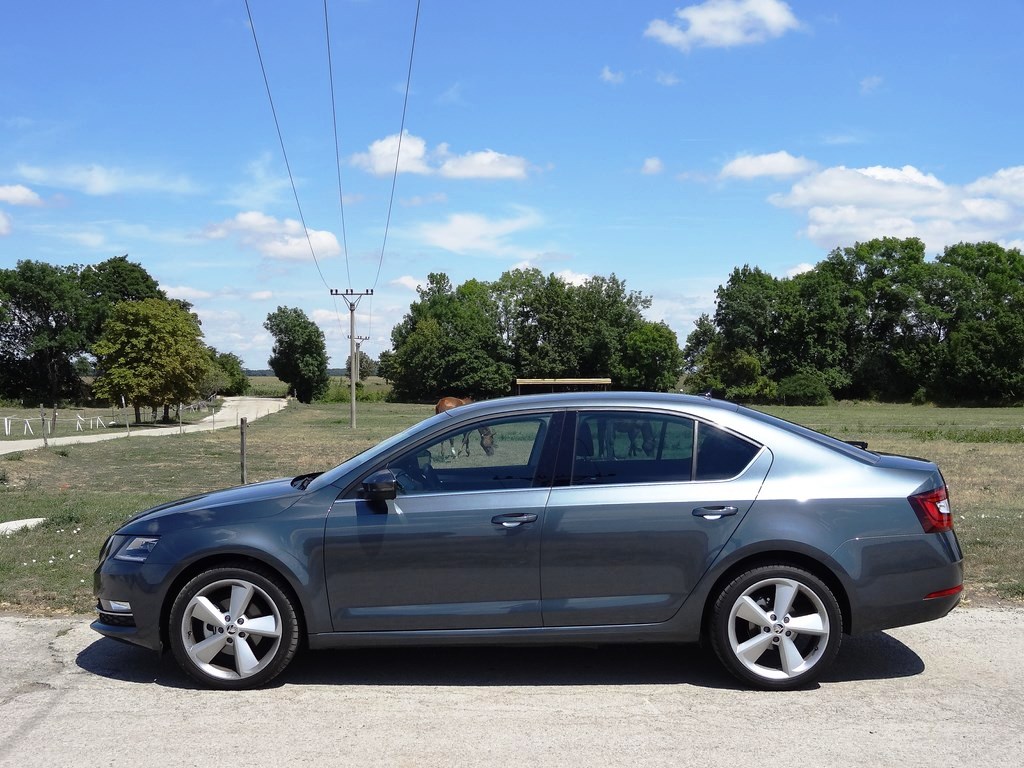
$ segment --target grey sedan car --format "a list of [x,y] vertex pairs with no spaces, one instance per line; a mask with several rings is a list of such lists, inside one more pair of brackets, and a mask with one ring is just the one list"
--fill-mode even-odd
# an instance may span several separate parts
[[836,656],[842,636],[941,618],[959,602],[963,560],[939,467],[925,460],[879,454],[735,404],[697,397],[643,393],[579,393],[509,398],[470,404],[433,416],[326,472],[254,484],[180,500],[140,513],[115,532],[104,545],[94,579],[99,615],[92,627],[103,635],[157,650],[169,648],[188,675],[213,688],[243,688],[265,684],[285,669],[301,645],[316,649],[363,646],[619,642],[708,643],[728,670],[747,684],[772,690],[805,686],[822,674]]

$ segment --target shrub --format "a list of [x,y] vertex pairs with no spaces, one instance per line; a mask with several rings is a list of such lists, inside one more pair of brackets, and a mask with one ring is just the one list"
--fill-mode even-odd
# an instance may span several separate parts
[[796,373],[782,380],[779,384],[777,390],[777,396],[782,403],[789,405],[826,405],[832,401],[831,392],[818,372],[805,370]]

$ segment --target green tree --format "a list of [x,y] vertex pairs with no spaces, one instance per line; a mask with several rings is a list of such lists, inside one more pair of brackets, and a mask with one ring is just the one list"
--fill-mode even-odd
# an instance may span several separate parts
[[666,324],[643,321],[625,336],[622,353],[621,382],[623,387],[636,390],[667,391],[674,389],[683,365],[682,353],[679,348],[676,334]]
[[[123,301],[135,301],[150,298],[168,299],[165,292],[159,288],[158,282],[139,264],[132,262],[125,255],[112,258],[94,265],[87,265],[79,269],[78,278],[86,303],[83,321],[86,327],[90,345],[98,339],[104,322],[114,305]],[[190,310],[190,305],[183,307]]]
[[413,303],[403,320],[392,329],[393,354],[381,358],[381,369],[393,387],[391,396],[397,400],[430,401],[446,394],[483,398],[507,393],[511,387],[512,369],[498,329],[498,313],[487,283],[471,280],[455,289],[445,273],[430,273],[427,284],[418,289],[419,300]]
[[324,334],[316,324],[308,318],[302,310],[297,308],[278,307],[276,311],[269,314],[264,326],[275,339],[269,364],[276,376],[287,384],[301,402],[309,403],[325,394],[329,389],[328,360]]
[[235,396],[247,394],[250,386],[249,380],[244,371],[241,358],[232,353],[220,353],[213,346],[207,347],[211,365],[208,376],[202,387],[202,395],[207,398],[217,394],[225,396]]
[[0,383],[4,394],[18,398],[43,401],[54,407],[64,397],[75,396],[79,380],[73,360],[87,349],[88,338],[85,320],[85,299],[79,284],[77,267],[54,266],[43,262],[23,260],[13,269],[0,270]]
[[[370,376],[376,375],[377,363],[366,353],[359,349],[357,353],[359,364],[359,380],[363,381]],[[346,371],[351,371],[351,355],[346,356]]]
[[994,243],[961,244],[948,247],[936,261],[934,281],[929,287],[929,305],[934,308],[932,319],[937,337],[928,384],[929,391],[940,401],[993,404],[1020,402],[1024,397],[1024,257],[1018,249],[1006,249]]
[[120,302],[113,306],[103,328],[100,338],[93,347],[99,373],[94,385],[94,392],[100,397],[116,402],[122,397],[134,406],[136,422],[140,421],[141,406],[164,406],[165,419],[170,405],[194,400],[200,393],[200,386],[211,364],[208,349],[202,342],[202,332],[193,315],[174,302],[161,299]]

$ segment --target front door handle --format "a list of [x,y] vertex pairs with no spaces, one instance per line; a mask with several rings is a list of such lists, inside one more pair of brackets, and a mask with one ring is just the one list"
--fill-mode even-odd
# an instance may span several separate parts
[[706,506],[692,509],[692,514],[698,517],[702,517],[709,520],[716,520],[722,517],[734,515],[738,513],[738,508],[734,506]]
[[537,514],[531,513],[509,513],[496,516],[492,518],[492,523],[508,528],[515,528],[525,523],[534,523],[537,519]]

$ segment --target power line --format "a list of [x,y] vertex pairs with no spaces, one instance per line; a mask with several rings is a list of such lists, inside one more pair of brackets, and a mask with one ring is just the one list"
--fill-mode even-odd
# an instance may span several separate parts
[[[377,287],[383,262],[391,218],[399,168],[402,139],[404,134],[414,57],[419,18],[420,14],[421,0],[417,0],[407,73],[400,129],[398,136],[398,143],[383,238],[377,269],[373,285],[373,290]],[[371,293],[370,319],[368,328],[372,328],[372,295]]]
[[325,278],[321,269],[307,228],[297,192],[296,186],[289,162],[281,129],[273,99],[252,16],[248,0],[244,0],[251,30],[273,117],[282,153],[288,174],[300,220],[310,252],[317,270],[325,287],[331,288]]
[[334,136],[338,189],[344,252],[346,268],[347,286],[351,289],[352,283],[350,269],[344,208],[344,200],[341,171],[341,163],[336,104],[330,36],[330,31],[327,0],[324,0],[324,18],[330,89]]

